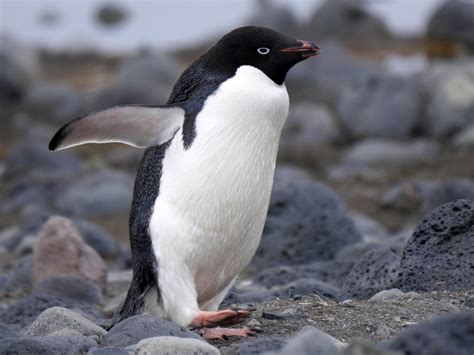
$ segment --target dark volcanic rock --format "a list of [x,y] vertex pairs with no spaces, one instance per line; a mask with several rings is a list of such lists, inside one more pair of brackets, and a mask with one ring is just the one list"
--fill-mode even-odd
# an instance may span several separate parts
[[262,354],[268,352],[276,352],[282,349],[285,345],[287,341],[285,338],[272,336],[273,337],[262,337],[255,340],[248,340],[235,344],[228,348],[229,352],[223,352],[226,353],[234,353],[242,355],[253,355]]
[[69,336],[37,336],[33,337],[27,337],[8,339],[4,339],[0,344],[0,353],[3,354],[79,354],[86,353],[90,347],[97,347],[97,342],[91,337]]
[[389,250],[379,248],[368,252],[357,262],[346,279],[339,296],[340,299],[366,299],[380,291],[397,287],[398,283],[398,276],[400,264],[400,258]]
[[172,322],[148,315],[136,315],[122,321],[113,326],[105,337],[106,344],[112,346],[124,347],[138,343],[140,340],[157,336],[173,336],[180,337],[201,339],[197,334],[192,332],[187,329]]
[[0,297],[6,297],[4,296],[14,297],[23,296],[29,293],[31,289],[32,279],[33,260],[31,255],[26,255],[15,262],[9,271],[5,276],[4,280],[0,288]]
[[260,246],[257,252],[256,262],[262,261],[266,265],[284,264],[291,265],[300,264],[309,262],[329,260],[333,258],[339,249],[346,245],[358,242],[362,238],[348,215],[345,204],[336,193],[324,185],[319,183],[303,179],[297,180],[289,180],[281,178],[277,175],[272,195],[267,219]]
[[451,314],[447,316],[439,317],[426,321],[410,327],[388,342],[388,348],[402,351],[407,354],[426,355],[445,354],[468,355],[472,355],[474,351],[474,312],[470,311],[468,312]]
[[12,338],[19,337],[20,335],[18,331],[10,328],[6,324],[0,323],[0,341],[6,338]]
[[37,317],[41,313],[45,310],[52,307],[57,306],[68,308],[86,315],[90,318],[100,319],[102,316],[101,312],[92,306],[82,303],[72,301],[51,296],[41,295],[43,296],[30,296],[19,301],[13,304],[0,313],[0,321],[17,328],[22,328],[27,326],[33,322]]
[[400,274],[400,282],[403,291],[427,291],[448,289],[452,290],[473,289],[474,283],[474,202],[469,200],[458,200],[446,204],[436,209],[429,215],[422,220],[407,243],[402,256]]

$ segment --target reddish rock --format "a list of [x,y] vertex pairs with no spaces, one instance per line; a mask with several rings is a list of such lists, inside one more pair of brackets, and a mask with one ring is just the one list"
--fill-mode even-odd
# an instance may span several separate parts
[[72,221],[66,218],[57,216],[53,216],[45,223],[39,232],[34,252],[34,263],[33,280],[34,284],[51,277],[62,276],[82,277],[94,283],[103,291],[106,284],[107,267],[103,260],[94,249],[85,243]]

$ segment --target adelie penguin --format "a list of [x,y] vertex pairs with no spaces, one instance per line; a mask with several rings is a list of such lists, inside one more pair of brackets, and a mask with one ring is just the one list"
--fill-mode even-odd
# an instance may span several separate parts
[[138,169],[129,223],[130,241],[133,264],[133,279],[123,306],[115,315],[115,322],[139,313],[152,313],[185,326],[201,328],[201,334],[208,339],[230,336],[246,336],[252,333],[249,329],[221,328],[216,325],[248,316],[248,310],[217,310],[235,279],[252,258],[260,241],[268,209],[280,136],[289,108],[289,98],[284,82],[288,71],[296,64],[319,53],[319,48],[311,42],[293,39],[269,29],[258,27],[242,27],[228,33],[184,71],[173,88],[168,104],[159,106],[118,106],[80,117],[61,128],[49,143],[50,150],[59,150],[87,143],[119,142],[138,147],[147,147]]

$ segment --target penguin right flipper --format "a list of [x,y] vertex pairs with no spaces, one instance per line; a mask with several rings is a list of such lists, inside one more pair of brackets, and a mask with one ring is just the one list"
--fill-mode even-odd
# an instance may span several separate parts
[[151,106],[143,106],[133,105],[113,107],[102,111],[91,113],[75,119],[61,128],[53,137],[49,144],[49,149],[55,151],[89,143],[122,143],[138,147],[145,147],[161,145],[171,139],[183,124],[185,113],[184,105],[175,105]]

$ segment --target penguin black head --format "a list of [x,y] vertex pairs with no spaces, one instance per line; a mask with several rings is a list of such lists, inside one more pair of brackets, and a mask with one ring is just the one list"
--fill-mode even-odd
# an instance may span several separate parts
[[211,48],[205,56],[210,67],[214,70],[218,70],[235,72],[240,66],[249,65],[257,68],[264,72],[271,79],[278,84],[282,84],[284,82],[287,72],[297,63],[308,58],[319,54],[319,47],[312,42],[293,39],[268,28],[252,26],[247,26],[238,28],[228,33],[221,38],[213,48]]

